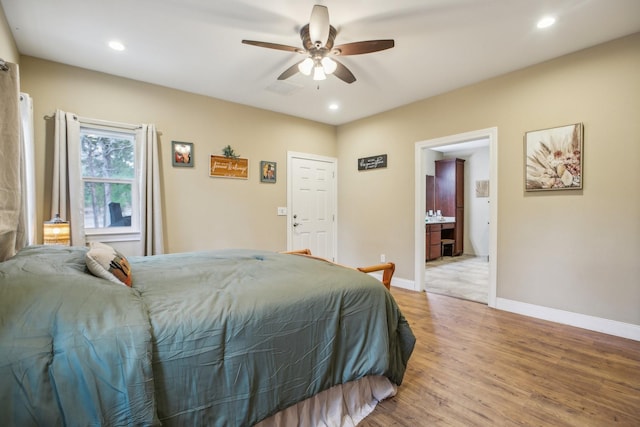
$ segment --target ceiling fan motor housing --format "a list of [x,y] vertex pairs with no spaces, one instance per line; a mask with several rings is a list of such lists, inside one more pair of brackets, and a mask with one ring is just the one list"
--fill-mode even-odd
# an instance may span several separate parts
[[308,51],[315,49],[321,49],[323,48],[329,51],[333,48],[335,38],[337,34],[337,30],[333,26],[329,26],[329,35],[324,45],[320,41],[312,42],[311,37],[309,31],[309,24],[305,24],[300,30],[300,35],[302,42],[304,48]]

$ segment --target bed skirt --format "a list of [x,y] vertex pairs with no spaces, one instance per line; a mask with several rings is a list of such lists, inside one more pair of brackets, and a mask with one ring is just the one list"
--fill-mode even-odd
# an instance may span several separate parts
[[383,376],[367,376],[357,380],[335,386],[279,412],[270,417],[259,422],[255,427],[300,426],[313,426],[317,427],[326,426],[354,427],[374,410],[379,402],[395,395],[398,388],[387,378]]

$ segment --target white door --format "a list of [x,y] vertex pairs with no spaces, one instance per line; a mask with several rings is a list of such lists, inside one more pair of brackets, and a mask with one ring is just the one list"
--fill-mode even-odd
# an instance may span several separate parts
[[336,159],[313,155],[289,152],[288,157],[288,228],[287,232],[288,240],[288,250],[307,249],[311,250],[312,255],[335,261],[336,255],[336,216],[337,206]]

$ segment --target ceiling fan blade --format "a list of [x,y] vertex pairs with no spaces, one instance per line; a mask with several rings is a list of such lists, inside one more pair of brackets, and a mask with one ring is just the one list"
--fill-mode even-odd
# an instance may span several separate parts
[[255,46],[292,52],[301,53],[305,53],[301,48],[285,45],[273,43],[259,41],[249,40],[242,40],[243,44],[253,45]]
[[299,70],[298,66],[302,61],[296,63],[284,71],[277,79],[280,80],[284,80],[296,74]]
[[370,53],[393,48],[395,44],[393,39],[386,39],[384,40],[373,40],[356,42],[339,45],[333,48],[332,52],[333,52],[342,56],[363,54]]
[[311,41],[314,44],[320,43],[320,47],[325,45],[328,39],[330,31],[330,26],[328,10],[327,6],[318,5],[314,5],[310,18],[309,25],[309,33]]
[[336,70],[333,73],[335,76],[347,83],[350,84],[356,81],[356,79],[352,72],[345,66],[341,63],[333,59],[336,62],[337,66]]

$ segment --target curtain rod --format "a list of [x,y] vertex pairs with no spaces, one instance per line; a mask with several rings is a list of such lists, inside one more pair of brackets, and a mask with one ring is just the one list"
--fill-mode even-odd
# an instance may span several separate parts
[[0,58],[0,70],[4,71],[8,71],[9,69],[9,68],[4,59]]
[[[123,129],[134,130],[142,128],[142,125],[132,125],[124,123],[105,121],[97,119],[93,119],[81,117],[74,115],[74,119],[83,121],[86,123],[105,126],[104,125],[123,128]],[[51,116],[45,115],[42,117],[46,120],[51,120],[55,118],[55,113]],[[156,129],[156,134],[162,136],[162,131]]]

